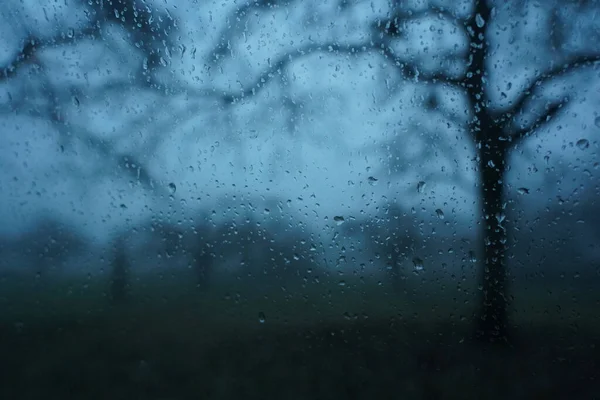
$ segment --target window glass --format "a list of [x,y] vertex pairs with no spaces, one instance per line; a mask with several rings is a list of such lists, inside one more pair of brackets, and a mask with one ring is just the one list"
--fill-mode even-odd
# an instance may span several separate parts
[[489,0],[267,0],[211,1],[105,0],[45,2],[6,0],[0,12],[0,331],[0,397],[8,399],[76,399],[393,398],[420,399],[592,398],[600,393],[600,319],[599,145],[600,141],[600,2],[596,0],[499,1]]

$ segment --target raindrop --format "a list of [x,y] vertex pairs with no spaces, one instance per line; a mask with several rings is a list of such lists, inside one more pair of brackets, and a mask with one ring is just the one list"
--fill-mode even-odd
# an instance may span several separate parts
[[436,209],[435,211],[438,218],[440,219],[444,219],[445,217],[445,216],[442,210],[440,209]]
[[423,193],[424,190],[426,185],[426,182],[422,181],[419,181],[417,185],[417,192],[419,193]]
[[266,208],[264,210],[264,214],[267,215],[271,214],[270,213],[270,209]]
[[579,149],[584,150],[588,148],[589,146],[589,141],[586,139],[581,139],[576,142],[576,145]]
[[168,188],[171,195],[174,195],[177,189],[176,185],[172,182],[168,184]]
[[529,188],[521,187],[517,189],[518,194],[522,195],[529,194],[530,192]]
[[418,272],[423,271],[424,267],[423,262],[423,260],[417,257],[414,257],[412,261],[413,263],[415,273],[416,272]]
[[477,259],[475,253],[473,251],[469,251],[468,256],[469,254],[469,261],[472,263],[476,263],[477,261]]
[[73,104],[77,107],[81,106],[80,105],[80,102],[78,98],[75,96],[72,97]]
[[67,37],[69,38],[73,38],[75,36],[75,32],[73,28],[69,28],[71,29],[68,29],[67,33]]
[[266,321],[266,317],[264,313],[265,312],[259,312],[258,317],[258,319],[259,323],[264,324]]
[[338,282],[338,285],[344,287],[342,286],[346,286],[346,282],[343,280],[342,280]]
[[600,116],[599,116],[595,118],[594,123],[596,127],[600,128]]
[[343,224],[345,221],[344,217],[342,216],[334,216],[333,220],[335,221],[338,226]]
[[378,180],[378,179],[372,176],[369,176],[368,179],[368,183],[373,186],[377,184]]
[[476,23],[479,28],[483,28],[485,24],[485,21],[482,16],[478,13],[476,16]]

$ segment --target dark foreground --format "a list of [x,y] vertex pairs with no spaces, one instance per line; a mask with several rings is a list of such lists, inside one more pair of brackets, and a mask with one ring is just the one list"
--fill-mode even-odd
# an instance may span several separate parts
[[259,323],[254,330],[228,328],[226,333],[211,337],[201,320],[129,319],[125,322],[116,319],[23,326],[4,323],[0,328],[0,398],[7,399],[283,399],[600,399],[600,337],[572,326],[520,326],[512,346],[491,346],[474,343],[469,339],[467,322],[426,324],[399,319],[389,319],[380,321],[356,320],[324,326],[305,327]]

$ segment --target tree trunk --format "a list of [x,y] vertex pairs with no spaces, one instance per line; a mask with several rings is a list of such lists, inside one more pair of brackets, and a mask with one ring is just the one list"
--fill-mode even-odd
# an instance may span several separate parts
[[110,288],[110,297],[112,304],[119,305],[127,303],[129,299],[130,281],[130,277],[129,264],[123,243],[119,242],[115,245],[115,253],[112,265]]
[[198,251],[194,260],[194,267],[196,274],[196,283],[198,288],[202,290],[206,290],[208,288],[212,270],[212,264],[213,260],[210,254],[204,251]]
[[482,251],[481,273],[480,278],[481,300],[479,313],[477,321],[477,336],[485,341],[494,342],[506,341],[508,332],[507,287],[507,276],[505,260],[507,234],[506,233],[504,208],[505,200],[504,181],[507,158],[506,145],[495,137],[482,143],[479,153],[480,195],[483,214]]

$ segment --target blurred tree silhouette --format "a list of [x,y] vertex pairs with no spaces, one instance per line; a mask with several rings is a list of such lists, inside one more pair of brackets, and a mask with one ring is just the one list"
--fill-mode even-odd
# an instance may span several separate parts
[[232,269],[231,273],[245,281],[253,281],[262,286],[276,283],[278,290],[282,285],[300,283],[305,279],[309,270],[320,264],[315,258],[315,253],[310,250],[310,246],[296,231],[284,228],[277,223],[266,224],[262,226],[253,218],[249,216],[246,221],[239,223],[235,222],[214,227],[204,221],[193,228],[192,240],[188,242],[193,259],[193,264],[197,277],[197,285],[201,288],[206,288],[216,274],[223,273],[217,270],[217,266],[225,266]]
[[[559,114],[571,104],[577,94],[559,86],[561,79],[574,72],[594,66],[600,59],[599,47],[583,48],[568,41],[586,30],[585,25],[577,28],[571,24],[565,26],[564,22],[575,19],[571,13],[582,13],[598,8],[597,4],[574,3],[561,10],[558,3],[547,4],[547,13],[530,9],[530,2],[513,2],[506,4],[489,0],[474,0],[468,7],[468,12],[454,11],[449,7],[433,6],[410,11],[400,3],[388,19],[377,21],[375,31],[378,38],[377,45],[388,60],[392,60],[405,76],[424,82],[434,88],[442,86],[464,93],[468,119],[465,133],[475,145],[481,213],[483,218],[481,281],[482,295],[477,332],[484,339],[493,341],[506,340],[508,323],[507,303],[508,299],[506,260],[507,222],[505,218],[507,195],[505,183],[511,152],[519,148],[526,139],[548,129]],[[417,18],[429,18],[444,19],[461,31],[465,38],[460,51],[441,55],[441,64],[459,61],[463,64],[448,71],[431,70],[394,52],[393,46],[397,33]],[[541,73],[527,74],[526,82],[499,81],[497,69],[504,54],[534,45],[533,41],[541,42],[540,51],[522,51],[527,60],[544,59]],[[529,17],[527,12],[539,14],[534,19],[539,21],[538,37],[527,36],[520,28],[513,29],[507,42],[503,43],[499,36],[507,30],[510,18],[520,16],[519,20],[526,22]],[[562,28],[562,34],[544,38],[545,32]],[[512,86],[523,86],[518,94],[509,96]],[[443,108],[431,105],[430,109],[443,113]],[[597,36],[598,32],[586,31]],[[567,33],[565,27],[574,30]]]
[[17,236],[3,238],[2,243],[4,249],[3,262],[7,268],[14,269],[26,273],[35,273],[38,277],[42,277],[49,272],[61,272],[62,267],[86,248],[87,244],[78,233],[75,228],[53,218],[42,218],[26,232]]
[[[20,48],[15,49],[13,57],[0,66],[0,83],[6,84],[8,99],[0,113],[8,116],[21,115],[50,122],[58,134],[58,143],[61,150],[89,151],[90,157],[102,157],[105,162],[99,164],[91,171],[74,168],[72,175],[82,174],[85,179],[91,174],[115,176],[115,169],[121,177],[136,182],[155,193],[166,195],[166,190],[160,186],[155,186],[150,170],[143,159],[154,152],[162,139],[162,135],[154,135],[135,150],[123,140],[126,136],[121,135],[112,140],[106,140],[87,123],[77,123],[74,117],[80,108],[115,93],[119,96],[134,90],[139,94],[145,91],[156,96],[165,91],[157,77],[169,63],[170,52],[174,50],[170,37],[176,30],[176,22],[166,11],[162,11],[146,2],[137,0],[108,0],[110,1],[76,2],[63,8],[64,15],[56,14],[53,23],[36,26],[34,17],[16,12],[17,18],[9,19],[7,14],[3,15],[8,25],[20,20],[26,33],[20,40]],[[78,65],[79,71],[72,79],[59,77],[63,70],[71,67],[61,64],[69,58],[56,54],[56,50],[97,51],[105,64],[124,67],[126,73],[116,70],[104,75],[89,59]],[[151,116],[153,109],[133,120],[124,128],[125,132]],[[119,38],[128,41],[130,47],[126,55]],[[163,132],[164,126],[159,124],[155,127],[157,132]],[[24,11],[36,14],[39,9]],[[50,21],[46,13],[46,22]],[[19,27],[17,34],[23,30]]]
[[[458,125],[473,144],[475,151],[474,168],[477,172],[477,184],[482,225],[481,298],[476,329],[477,336],[487,341],[502,342],[508,339],[508,292],[506,262],[507,222],[505,214],[507,195],[505,183],[511,154],[520,148],[527,139],[551,128],[559,116],[573,104],[578,94],[568,79],[575,71],[587,76],[600,59],[598,40],[588,42],[587,47],[576,38],[588,35],[599,38],[592,19],[583,18],[599,8],[595,2],[546,3],[543,11],[529,1],[497,2],[490,0],[475,0],[458,3],[419,5],[406,1],[391,2],[387,18],[377,19],[371,23],[371,33],[364,40],[350,41],[343,37],[325,42],[313,41],[276,58],[254,83],[241,90],[240,98],[255,94],[281,71],[304,55],[320,52],[355,57],[369,53],[379,54],[385,63],[395,68],[402,80],[422,84],[423,110],[442,117],[450,125]],[[527,72],[524,78],[504,76],[499,72],[504,58],[516,53],[521,53],[516,62]],[[415,26],[429,25],[432,38],[429,42],[415,34]],[[513,21],[536,21],[538,29],[532,34]],[[439,45],[433,55],[428,48],[400,51],[418,45],[432,42]],[[453,102],[464,105],[464,112],[452,111],[453,105],[447,101],[451,96],[460,99]],[[455,36],[455,41],[444,41],[445,30]],[[568,21],[580,20],[578,26]],[[345,3],[344,11],[353,8]]]
[[136,0],[107,0],[109,1],[92,3],[90,23],[97,26],[112,24],[125,30],[129,40],[142,56],[142,62],[136,73],[144,77],[138,81],[151,87],[160,83],[155,81],[154,76],[163,67],[167,66],[173,44],[171,35],[175,32],[176,26],[175,20],[166,12],[159,12],[155,7],[151,7],[147,2]]
[[345,222],[341,229],[345,235],[360,238],[359,243],[364,246],[385,264],[386,271],[394,286],[395,290],[402,291],[407,289],[407,285],[403,282],[409,272],[406,268],[407,263],[411,263],[421,238],[416,227],[417,222],[402,209],[397,203],[383,208],[383,215],[378,215],[373,218],[362,221],[355,221]]
[[127,254],[125,242],[125,238],[120,237],[114,242],[113,249],[113,258],[111,263],[110,284],[110,301],[116,305],[121,305],[129,301],[130,297],[131,283],[130,270],[131,268],[128,254]]
[[[474,0],[459,12],[451,7],[433,6],[410,10],[400,1],[389,17],[374,23],[375,45],[388,60],[393,62],[405,77],[420,80],[432,90],[442,88],[464,93],[467,119],[461,121],[467,128],[464,133],[475,145],[482,224],[481,307],[477,322],[477,334],[483,339],[493,341],[506,340],[508,332],[508,297],[506,260],[507,222],[505,216],[507,197],[505,181],[511,153],[519,148],[526,139],[550,128],[554,121],[575,100],[577,93],[570,92],[564,83],[569,74],[594,66],[600,59],[600,50],[596,45],[586,49],[572,40],[583,32],[599,34],[584,25],[578,27],[564,22],[575,19],[573,14],[585,13],[597,8],[598,4],[571,3],[565,9],[558,9],[559,3],[546,4],[547,11],[535,10],[528,1],[503,3],[486,0]],[[465,37],[457,51],[436,55],[442,70],[396,53],[393,48],[399,32],[405,31],[412,22],[421,18],[447,21]],[[525,83],[509,76],[506,81],[498,71],[503,56],[520,50],[524,67],[542,58],[541,72],[527,73]],[[533,34],[526,34],[522,29],[508,23],[512,19],[526,23],[530,18],[539,22],[539,30]],[[436,103],[427,107],[431,112],[444,113],[444,108]],[[562,34],[544,38],[546,32],[562,28]],[[507,41],[501,34],[508,31],[510,36]],[[448,113],[447,119],[451,121],[457,116]],[[513,87],[522,86],[517,95]],[[565,31],[566,26],[573,31]]]

